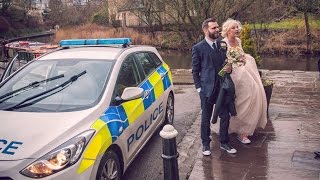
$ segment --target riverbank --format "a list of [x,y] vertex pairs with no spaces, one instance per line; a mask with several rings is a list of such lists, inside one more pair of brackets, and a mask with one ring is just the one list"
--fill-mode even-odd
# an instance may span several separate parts
[[[299,55],[308,54],[307,49],[307,41],[304,28],[296,28],[291,30],[275,30],[271,31],[267,30],[260,33],[262,41],[257,43],[260,43],[260,47],[258,50],[261,54],[276,55],[284,54],[287,55]],[[320,41],[319,43],[320,35],[320,29],[313,29],[311,35],[310,49],[311,54],[320,55]]]
[[[181,32],[165,31],[158,31],[153,34],[146,32],[139,31],[133,28],[116,28],[101,26],[94,24],[87,24],[75,27],[65,27],[61,28],[56,32],[55,36],[44,41],[54,44],[58,44],[61,39],[78,39],[95,38],[118,37],[129,37],[133,39],[133,44],[148,45],[154,46],[161,50],[175,50],[185,52],[190,52],[193,45],[198,41],[194,39],[187,39],[185,33]],[[261,55],[287,55],[291,56],[304,55],[309,53],[307,50],[307,41],[305,35],[305,31],[304,27],[297,27],[289,30],[281,29],[256,29],[251,30],[251,35],[255,43],[256,51]],[[320,55],[320,37],[320,29],[313,28],[311,32],[310,53],[317,56]]]
[[[134,44],[151,45],[156,47],[159,49],[186,51],[190,51],[192,47],[197,41],[196,39],[187,39],[185,33],[181,32],[158,31],[153,34],[145,32],[138,31],[132,28],[114,28],[96,25],[97,24],[86,24],[75,27],[60,28],[57,32],[53,41],[53,43],[57,43],[63,39],[73,39],[77,38],[81,39],[90,38],[122,37],[128,37],[132,38]],[[288,30],[282,30],[276,29],[252,30],[251,34],[255,42],[256,48],[259,54],[280,55],[299,55],[307,53],[307,45],[304,27],[298,27]],[[320,42],[318,41],[320,38],[320,29],[314,28],[311,32],[312,40],[310,46],[311,54],[320,55]]]

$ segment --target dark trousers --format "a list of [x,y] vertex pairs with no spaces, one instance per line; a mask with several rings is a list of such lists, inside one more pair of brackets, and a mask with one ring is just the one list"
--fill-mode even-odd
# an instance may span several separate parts
[[320,74],[320,58],[318,61],[318,70]]
[[[210,136],[211,132],[210,127],[211,122],[210,122],[213,110],[213,104],[207,102],[209,97],[202,96],[200,92],[201,107],[202,111],[201,124],[201,138],[203,146],[209,146],[211,140],[209,136]],[[230,142],[229,141],[229,137],[228,132],[230,116],[227,110],[227,108],[223,107],[222,106],[220,114],[219,112],[220,122],[220,127],[219,131],[220,141],[222,144]]]

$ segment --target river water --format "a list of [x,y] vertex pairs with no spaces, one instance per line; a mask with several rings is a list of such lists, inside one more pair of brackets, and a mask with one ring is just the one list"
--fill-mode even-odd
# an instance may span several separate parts
[[[320,56],[293,56],[291,57],[282,55],[278,56],[269,56],[263,55],[265,56],[261,56],[262,62],[260,68],[259,66],[260,69],[279,70],[291,70],[312,71],[318,71],[318,61],[320,60]],[[162,57],[167,64],[173,69],[190,69],[191,67],[191,51],[164,50],[159,50],[159,52]],[[39,41],[42,42],[44,41]],[[1,56],[1,51],[0,54]]]
[[[290,70],[313,71],[318,71],[318,62],[320,58],[320,56],[310,56],[312,57],[304,56],[293,56],[291,57],[282,55],[276,56],[271,56],[263,55],[265,56],[261,56],[262,62],[260,68],[259,66],[260,69],[279,70]],[[160,50],[159,52],[162,57],[167,64],[173,69],[190,69],[191,67],[191,51],[184,52],[172,50]]]

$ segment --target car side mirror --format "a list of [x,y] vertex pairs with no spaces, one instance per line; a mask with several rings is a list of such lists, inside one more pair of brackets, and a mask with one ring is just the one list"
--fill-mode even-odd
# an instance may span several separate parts
[[121,96],[121,99],[124,101],[128,101],[140,98],[141,97],[142,97],[144,90],[142,88],[138,87],[129,87],[125,88]]
[[124,102],[136,99],[142,97],[144,90],[142,88],[136,87],[129,87],[125,88],[121,96],[122,97],[116,96],[113,102],[112,101],[112,105],[117,106]]

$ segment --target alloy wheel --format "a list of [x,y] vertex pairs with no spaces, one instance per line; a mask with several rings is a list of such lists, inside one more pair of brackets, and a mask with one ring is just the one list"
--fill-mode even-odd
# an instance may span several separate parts
[[173,125],[171,124],[173,124],[174,114],[174,100],[172,95],[170,94],[167,101],[166,114],[166,123]]
[[105,164],[102,171],[101,178],[99,179],[104,180],[115,180],[119,179],[118,175],[118,171],[117,167],[118,169],[117,163],[114,159],[110,158],[112,159],[108,159]]

